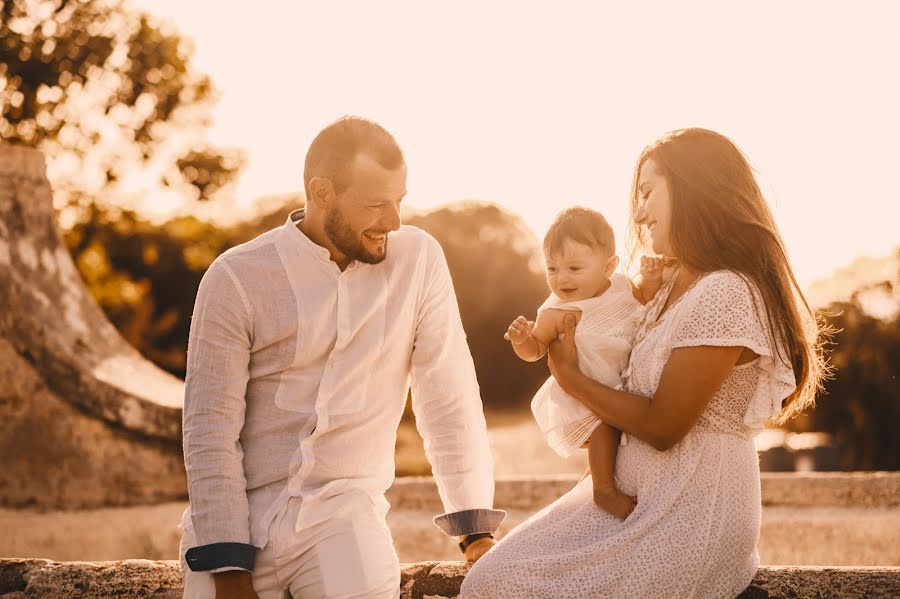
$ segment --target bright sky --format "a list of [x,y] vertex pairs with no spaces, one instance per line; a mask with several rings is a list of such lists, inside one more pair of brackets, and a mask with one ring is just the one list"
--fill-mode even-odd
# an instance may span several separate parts
[[691,2],[506,1],[474,2],[293,2],[258,0],[248,4],[203,0],[132,0],[147,12],[171,18],[181,32],[195,41],[195,66],[210,75],[222,94],[209,139],[217,145],[242,147],[250,158],[236,191],[241,202],[302,189],[302,165],[307,145],[322,127],[343,114],[359,114],[380,122],[393,133],[404,149],[409,169],[409,205],[422,210],[463,199],[491,200],[521,215],[540,238],[556,212],[577,202],[603,211],[623,240],[628,189],[635,161],[643,146],[668,130],[689,126],[705,126],[730,136],[754,164],[784,236],[799,280],[803,286],[862,255],[886,255],[900,244],[900,186],[897,182],[900,132],[900,2],[889,0],[855,3],[823,1]]

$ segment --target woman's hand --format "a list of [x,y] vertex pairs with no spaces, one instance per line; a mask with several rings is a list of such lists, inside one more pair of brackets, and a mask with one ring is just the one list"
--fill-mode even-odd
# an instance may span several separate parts
[[549,350],[548,365],[552,374],[556,380],[565,391],[577,398],[575,391],[578,383],[584,376],[579,369],[577,352],[574,339],[576,320],[574,315],[568,314],[564,320],[564,332],[550,344]]

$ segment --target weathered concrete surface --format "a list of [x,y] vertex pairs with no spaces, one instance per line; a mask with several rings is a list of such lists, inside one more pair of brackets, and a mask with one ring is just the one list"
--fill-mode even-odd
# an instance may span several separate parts
[[50,390],[30,363],[12,348],[7,340],[0,338],[0,452],[4,459],[0,479],[0,504],[15,506],[32,506],[45,510],[51,506],[77,507],[162,502],[186,496],[186,481],[181,454],[163,442],[147,438],[136,438],[133,434],[88,415]]
[[[761,478],[763,513],[759,549],[764,564],[900,566],[900,472],[874,472],[867,473],[763,473]],[[454,559],[456,551],[431,524],[431,517],[443,510],[434,483],[430,477],[407,477],[397,480],[387,496],[392,506],[388,519],[401,559]],[[508,515],[499,532],[504,534],[572,488],[577,483],[578,476],[546,476],[542,477],[500,477],[496,482],[495,506],[508,510]]]
[[[892,488],[900,479],[900,473],[868,473],[860,475],[763,475],[762,489],[768,505],[763,506],[759,551],[763,564],[862,566],[900,566],[900,514]],[[177,527],[186,502],[171,502],[154,505],[50,512],[33,509],[0,509],[0,554],[9,557],[38,557],[59,560],[172,559],[177,557],[180,533]],[[432,479],[398,479],[389,495],[393,505],[387,519],[401,561],[414,562],[426,559],[451,560],[459,556],[457,547],[432,524],[432,516],[442,511]],[[496,505],[508,510],[508,516],[498,532],[501,536],[573,486],[575,479],[532,479],[521,477],[499,481]],[[853,495],[836,502],[833,495],[816,490],[842,479],[853,482]],[[774,480],[777,492],[769,491]]]
[[760,569],[750,586],[738,598],[743,599],[773,599],[790,598],[803,599],[807,598],[824,599],[884,599],[900,597],[900,568],[812,568],[790,567],[765,567]]
[[900,472],[810,472],[806,473],[762,473],[762,505],[804,507],[822,507],[826,506],[843,507],[900,507]]
[[57,231],[43,156],[34,149],[0,144],[0,307],[0,454],[6,459],[0,475],[0,505],[30,505],[48,508],[70,508],[149,503],[186,496],[181,451],[181,413],[183,383],[154,366],[125,342],[88,294]]
[[[180,532],[177,526],[187,503],[173,502],[158,505],[63,512],[46,512],[0,509],[0,555],[23,558],[37,557],[61,560],[174,559],[178,555]],[[900,566],[900,509],[764,507],[759,547],[762,563],[783,565]],[[401,561],[412,562],[428,559],[453,560],[459,557],[458,548],[431,523],[434,511],[390,511],[387,520]],[[501,536],[531,516],[534,511],[512,510],[498,532]]]
[[[7,599],[74,597],[97,599],[115,596],[125,599],[172,599],[181,597],[181,575],[177,561],[130,560],[119,562],[53,562],[45,560],[0,560],[0,597]],[[827,568],[763,567],[739,599],[839,599],[864,598],[868,599],[895,598],[900,596],[900,568]],[[401,580],[401,599],[436,599],[456,597],[469,566],[460,562],[422,562],[402,565]]]
[[[900,507],[900,472],[855,472],[851,473],[761,473],[762,504],[766,506],[819,507]],[[547,505],[575,486],[579,476],[564,475],[560,476],[531,476],[497,477],[495,489],[495,506],[504,509],[535,510]],[[386,495],[394,510],[441,510],[440,500],[432,477],[404,477],[397,479]]]
[[180,599],[182,595],[182,579],[178,561],[131,560],[116,562],[55,562],[47,560],[0,560],[0,598],[9,599],[79,597],[85,599],[98,599],[112,597],[135,599]]

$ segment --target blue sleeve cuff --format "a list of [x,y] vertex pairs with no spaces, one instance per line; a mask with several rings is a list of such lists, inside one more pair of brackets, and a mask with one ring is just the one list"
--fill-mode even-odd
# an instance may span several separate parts
[[461,536],[479,533],[494,533],[505,518],[507,513],[503,510],[489,509],[472,509],[442,514],[434,518],[434,524],[440,528],[444,533],[450,536]]
[[229,567],[252,571],[254,564],[257,547],[245,543],[223,542],[194,547],[188,550],[185,555],[185,559],[189,568],[193,571],[206,571]]

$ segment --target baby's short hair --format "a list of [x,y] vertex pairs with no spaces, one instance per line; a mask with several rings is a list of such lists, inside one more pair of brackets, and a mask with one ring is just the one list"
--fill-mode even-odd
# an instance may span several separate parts
[[562,249],[563,243],[567,239],[586,245],[595,249],[604,249],[610,256],[615,254],[615,237],[612,229],[602,214],[594,210],[578,206],[565,209],[559,213],[545,235],[543,246],[546,254],[558,254]]

